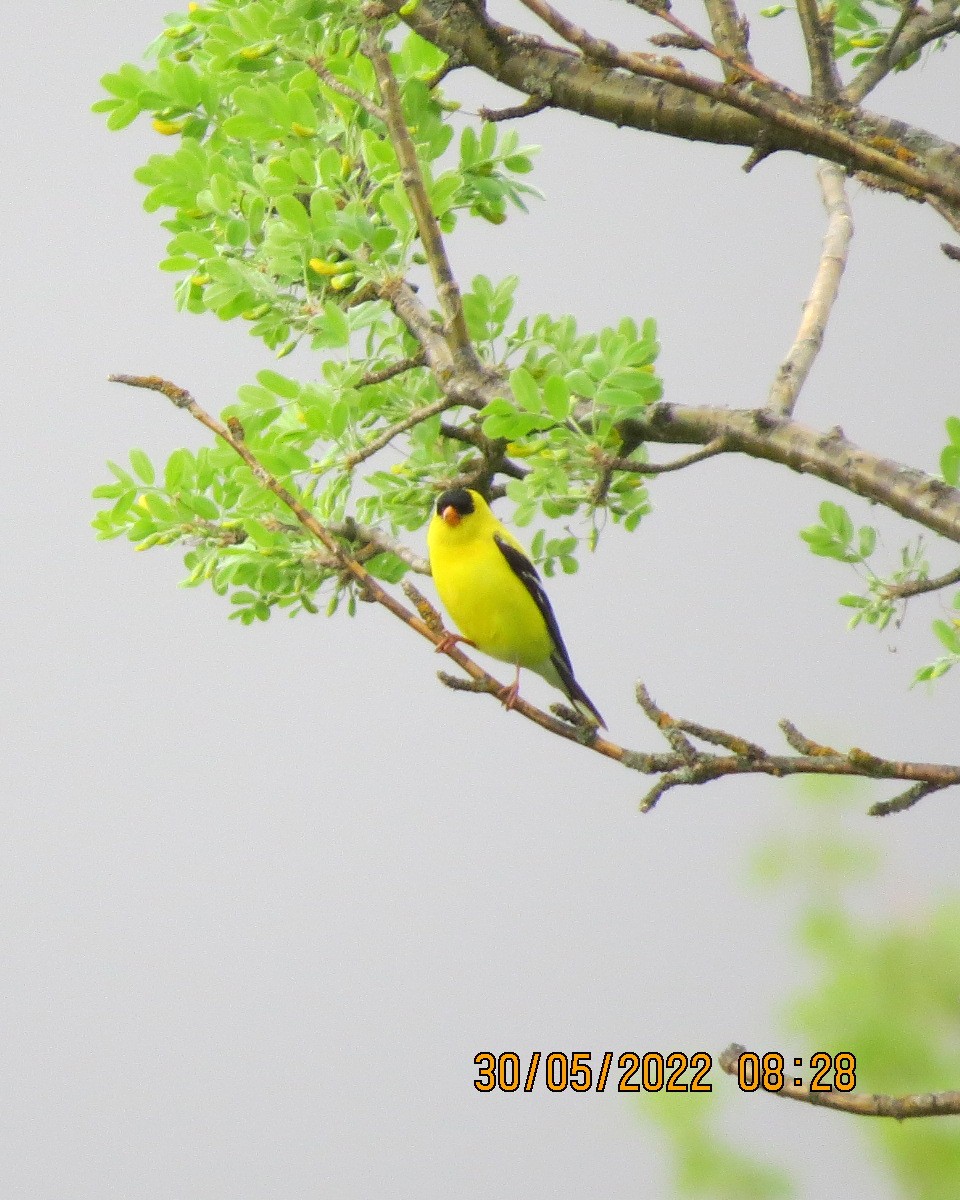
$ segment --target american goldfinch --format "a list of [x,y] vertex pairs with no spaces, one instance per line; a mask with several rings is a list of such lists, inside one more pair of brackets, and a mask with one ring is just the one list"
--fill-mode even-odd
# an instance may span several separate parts
[[605,727],[603,718],[577,682],[554,614],[537,571],[518,542],[495,517],[483,497],[476,491],[459,488],[446,491],[438,499],[428,531],[429,556],[434,580],[445,609],[464,636],[459,638],[494,658],[516,665],[516,677],[504,700],[509,709],[517,698],[520,667],[531,669],[564,693],[590,725]]

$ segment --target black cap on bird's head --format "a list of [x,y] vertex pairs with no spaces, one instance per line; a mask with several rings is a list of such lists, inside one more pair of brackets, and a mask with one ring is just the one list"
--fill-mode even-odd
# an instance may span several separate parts
[[475,505],[472,495],[467,489],[461,488],[447,490],[441,494],[436,503],[436,514],[450,526],[456,526],[462,518],[475,511]]

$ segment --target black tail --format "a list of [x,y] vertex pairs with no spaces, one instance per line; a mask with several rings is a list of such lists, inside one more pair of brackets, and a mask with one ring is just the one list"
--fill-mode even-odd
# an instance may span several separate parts
[[552,661],[562,682],[565,692],[578,711],[592,724],[596,723],[602,728],[607,729],[604,719],[596,707],[575,679],[569,661],[565,655],[556,652],[552,657]]

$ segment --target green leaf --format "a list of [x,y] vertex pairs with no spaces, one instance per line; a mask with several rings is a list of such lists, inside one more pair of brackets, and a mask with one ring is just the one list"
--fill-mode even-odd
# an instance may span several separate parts
[[571,392],[567,382],[562,376],[552,375],[545,382],[543,392],[543,401],[547,410],[558,422],[566,420],[570,412]]
[[866,559],[872,555],[876,547],[877,533],[875,528],[867,526],[860,527],[858,538],[859,540],[859,554],[862,559]]
[[134,471],[145,484],[152,485],[155,479],[155,471],[148,455],[142,449],[132,449],[129,453],[130,460]]
[[819,513],[825,527],[833,533],[844,546],[848,545],[853,538],[854,528],[852,520],[844,507],[829,501],[824,501],[820,506]]
[[301,386],[298,382],[269,369],[263,369],[256,375],[259,383],[276,395],[288,399],[295,399],[300,395]]
[[950,653],[960,657],[960,631],[956,626],[941,619],[937,619],[932,622],[932,629],[939,640]]
[[940,462],[941,473],[945,482],[952,486],[957,486],[960,481],[960,446],[952,442],[941,451]]
[[350,338],[350,331],[347,319],[343,312],[332,300],[325,300],[324,305],[324,328],[328,344],[335,348],[347,346]]
[[295,229],[302,237],[307,238],[311,233],[310,217],[302,202],[291,195],[281,195],[276,198],[275,206],[280,217]]
[[509,379],[510,386],[517,404],[522,408],[532,413],[540,411],[541,406],[539,389],[532,375],[524,367],[518,367],[511,372]]

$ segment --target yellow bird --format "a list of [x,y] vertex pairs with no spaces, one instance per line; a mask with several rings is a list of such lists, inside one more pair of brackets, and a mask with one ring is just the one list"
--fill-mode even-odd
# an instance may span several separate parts
[[575,679],[573,669],[554,614],[537,571],[518,542],[495,517],[483,497],[476,491],[459,488],[446,491],[438,499],[428,531],[429,556],[434,580],[444,606],[463,636],[452,640],[465,641],[490,656],[516,666],[516,677],[504,700],[509,709],[517,699],[520,669],[528,667],[564,693],[590,725],[606,727],[602,717]]

